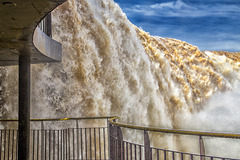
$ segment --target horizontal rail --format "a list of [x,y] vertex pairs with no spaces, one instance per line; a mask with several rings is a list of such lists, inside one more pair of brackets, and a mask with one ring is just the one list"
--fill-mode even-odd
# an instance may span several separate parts
[[[216,137],[223,138],[233,138],[240,139],[240,134],[223,133],[211,132],[192,131],[188,130],[169,129],[160,128],[148,127],[139,126],[135,125],[131,125],[122,123],[115,122],[113,121],[117,119],[120,117],[114,116],[104,116],[100,117],[87,117],[69,118],[65,118],[47,119],[32,119],[29,121],[56,121],[75,120],[100,119],[109,119],[109,121],[110,123],[121,127],[133,129],[149,131],[156,132],[168,133],[175,134],[193,135],[198,136]],[[18,121],[18,119],[0,119],[0,122],[11,122]]]
[[[97,119],[109,119],[115,117],[113,116],[105,116],[101,117],[87,117],[71,118],[64,118],[48,119],[30,119],[30,121],[58,121],[73,120],[82,120]],[[1,121],[4,122],[12,122],[16,121],[17,123],[18,119],[0,119],[0,123]]]
[[156,132],[168,133],[175,134],[191,135],[198,136],[216,137],[223,138],[233,138],[240,139],[240,134],[223,133],[211,132],[192,131],[187,130],[169,129],[158,128],[150,127],[146,127],[134,125],[125,124],[116,122],[113,121],[119,117],[114,117],[110,119],[109,120],[110,123],[121,127],[133,129],[140,130]]

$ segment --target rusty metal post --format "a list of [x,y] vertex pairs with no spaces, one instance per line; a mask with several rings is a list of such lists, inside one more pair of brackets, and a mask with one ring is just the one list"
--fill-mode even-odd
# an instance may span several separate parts
[[150,141],[149,136],[147,131],[144,131],[144,148],[145,156],[145,160],[152,160],[152,151],[150,145]]
[[[107,139],[107,152],[108,150],[107,154],[108,152],[107,156],[108,154],[108,159],[111,159],[110,152],[110,124],[108,120],[108,117],[107,120],[107,124],[106,122],[107,126],[107,136],[108,134]],[[104,149],[105,147],[105,131],[103,128],[104,142]],[[104,151],[104,157],[106,160],[106,156]]]
[[118,144],[117,145],[117,149],[116,147],[117,151],[117,156],[119,160],[121,160],[123,150],[122,149],[122,145],[123,137],[121,129],[119,126],[116,126],[116,130],[117,134],[116,136]]
[[44,153],[44,132],[45,134],[44,129],[44,123],[45,122],[41,121],[41,160],[44,160],[44,155],[43,157]]
[[200,154],[200,158],[201,160],[205,160],[205,150],[204,143],[202,137],[203,136],[199,136],[199,142]]
[[79,146],[80,146],[79,139],[79,124],[77,119],[76,121],[76,128],[77,134],[76,132],[77,136],[77,159],[79,159],[79,153],[80,149]]
[[[18,159],[21,160],[29,160],[30,133],[30,98],[31,72],[30,55],[25,54],[27,55],[20,55],[19,58],[19,103],[18,118],[19,116],[18,125],[18,132],[19,136],[18,143]],[[21,53],[24,54],[26,53]]]
[[108,123],[109,131],[109,154],[110,160],[114,160],[115,154],[115,145],[114,134],[115,130],[114,132],[114,126],[110,123]]

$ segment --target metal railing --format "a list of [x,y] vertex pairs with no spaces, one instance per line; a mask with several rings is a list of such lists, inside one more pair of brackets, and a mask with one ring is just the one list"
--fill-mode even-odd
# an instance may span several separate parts
[[38,26],[40,29],[41,30],[47,35],[47,36],[52,37],[52,21],[51,12],[46,16],[44,17],[38,25]]
[[[77,160],[98,159],[105,160],[109,159],[108,150],[109,150],[108,145],[109,140],[108,139],[109,135],[107,126],[108,124],[107,120],[112,117],[88,117],[84,118],[74,118],[52,119],[32,119],[31,122],[30,147],[30,159],[35,160]],[[18,135],[16,129],[0,129],[0,160],[11,160],[18,159],[17,155],[18,151]],[[17,123],[17,120],[13,119],[7,120],[0,120],[2,122],[7,126],[15,126],[12,124],[8,125],[7,123]]]
[[[175,159],[186,160],[191,160],[195,159],[202,160],[216,160],[214,159],[223,160],[227,159],[230,160],[237,160],[232,158],[227,158],[215,156],[209,156],[205,154],[203,138],[204,137],[230,138],[240,139],[240,134],[219,133],[205,132],[194,131],[190,131],[171,129],[162,129],[150,127],[146,127],[130,125],[116,122],[117,117],[114,117],[109,120],[110,144],[110,155],[111,159],[118,160],[132,159],[139,160],[158,160],[162,159],[166,160],[170,159],[175,160]],[[149,137],[149,132],[153,132],[171,134],[184,135],[199,136],[199,154],[183,152],[164,149],[164,145],[162,148],[151,147],[150,143],[151,141]],[[123,134],[121,128],[133,129],[134,130],[139,130],[143,132],[143,145],[134,143],[135,142],[130,142],[123,140]]]
[[[170,159],[175,160],[192,160],[196,159],[201,160],[212,160],[219,159],[223,160],[227,159],[235,160],[232,158],[227,158],[215,156],[209,156],[205,154],[204,147],[203,138],[208,137],[229,138],[240,139],[240,134],[217,133],[203,132],[189,131],[170,129],[163,129],[130,125],[116,122],[117,117],[85,117],[81,118],[46,119],[32,119],[31,122],[30,149],[30,159],[35,160],[82,160],[84,159],[105,160],[109,159],[114,160],[159,160],[161,159],[166,160]],[[165,146],[159,147],[155,147],[150,144],[154,141],[151,136],[151,133],[171,134],[197,136],[199,140],[198,144],[194,144],[199,147],[199,154],[171,150],[166,148]],[[0,129],[0,160],[11,160],[18,159],[17,155],[18,151],[18,135],[16,129]],[[137,130],[142,133],[143,137],[137,137],[143,140],[143,144],[135,141],[131,142],[126,138],[131,137],[133,140],[137,135],[126,133],[126,130]],[[0,120],[0,121],[5,127],[14,125],[18,121],[14,119],[9,119],[7,120]]]

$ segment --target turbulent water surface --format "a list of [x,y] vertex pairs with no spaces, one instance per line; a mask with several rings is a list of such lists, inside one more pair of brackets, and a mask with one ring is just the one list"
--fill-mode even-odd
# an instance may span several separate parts
[[[31,118],[54,118],[71,117],[116,115],[120,117],[122,122],[155,127],[192,129],[213,131],[240,132],[240,127],[238,114],[240,110],[237,105],[239,104],[239,94],[240,66],[238,54],[223,52],[202,52],[196,47],[179,40],[152,36],[131,24],[118,5],[111,0],[69,0],[53,12],[53,38],[63,44],[63,59],[62,63],[32,65],[32,99]],[[16,66],[0,68],[0,118],[17,118],[18,90],[16,83],[18,69]],[[167,148],[172,144],[166,144]]]

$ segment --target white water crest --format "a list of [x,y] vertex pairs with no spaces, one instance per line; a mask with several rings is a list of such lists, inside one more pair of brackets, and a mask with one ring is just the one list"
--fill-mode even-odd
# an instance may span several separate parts
[[[202,52],[196,47],[182,41],[168,38],[154,37],[132,25],[116,3],[111,0],[69,0],[53,11],[53,38],[63,44],[63,61],[59,63],[32,65],[32,89],[31,118],[55,118],[118,115],[121,121],[126,123],[163,128],[187,129],[229,132],[240,132],[238,114],[240,110],[238,104],[239,91],[238,87],[240,78],[239,63],[224,55],[218,55],[211,52]],[[17,67],[1,67],[0,81],[1,113],[1,118],[17,118],[18,90],[16,83],[17,75]],[[176,149],[185,147],[174,147],[174,140],[171,136],[161,141],[165,148]],[[160,142],[154,141],[153,145],[158,146]],[[221,97],[228,97],[229,103]]]

